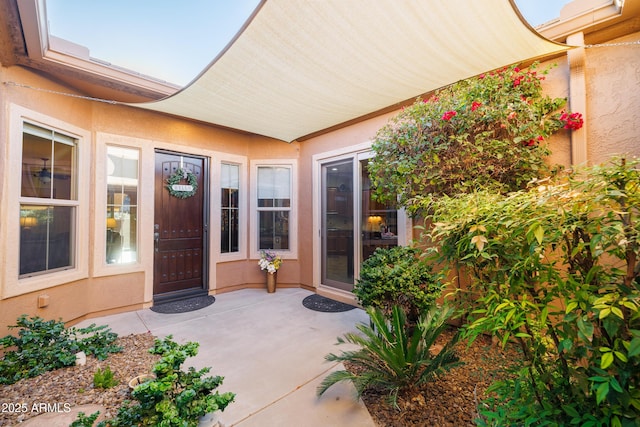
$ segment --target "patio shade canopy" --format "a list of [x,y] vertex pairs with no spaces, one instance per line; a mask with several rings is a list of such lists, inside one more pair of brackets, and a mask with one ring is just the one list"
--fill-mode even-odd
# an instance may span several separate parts
[[189,85],[175,94],[159,101],[131,105],[283,140],[288,142],[386,108],[463,79],[507,65],[563,51],[570,47],[546,40],[525,23],[510,0],[267,0],[262,2],[250,20],[223,52]]

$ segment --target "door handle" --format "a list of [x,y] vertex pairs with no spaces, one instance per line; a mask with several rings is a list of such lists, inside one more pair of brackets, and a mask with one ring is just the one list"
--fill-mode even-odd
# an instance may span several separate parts
[[159,240],[160,234],[159,232],[155,232],[154,235],[154,248],[155,252],[158,252],[159,250]]

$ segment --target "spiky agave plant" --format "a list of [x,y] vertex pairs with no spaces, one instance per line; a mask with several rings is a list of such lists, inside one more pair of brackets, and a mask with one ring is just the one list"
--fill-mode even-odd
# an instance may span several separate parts
[[359,368],[353,372],[346,370],[334,371],[325,378],[317,389],[317,395],[321,396],[331,386],[342,381],[351,381],[355,387],[359,398],[367,388],[378,388],[389,391],[390,403],[397,407],[397,396],[400,391],[432,380],[437,376],[460,364],[453,347],[459,341],[459,334],[455,334],[442,348],[439,352],[435,352],[433,347],[438,338],[447,326],[446,321],[453,315],[453,309],[448,307],[442,308],[434,306],[422,314],[418,323],[410,334],[407,329],[405,315],[400,307],[394,305],[389,320],[379,308],[367,308],[371,324],[360,324],[356,326],[360,333],[348,333],[338,339],[338,344],[356,344],[360,349],[343,352],[339,355],[331,353],[324,357],[327,361],[348,362]]

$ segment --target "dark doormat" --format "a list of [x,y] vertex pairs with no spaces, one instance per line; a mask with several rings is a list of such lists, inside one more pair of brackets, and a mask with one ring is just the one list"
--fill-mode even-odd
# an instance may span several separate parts
[[315,294],[307,297],[303,299],[302,303],[304,307],[315,311],[324,312],[342,312],[351,310],[357,307],[344,303],[337,301]]
[[167,314],[171,314],[188,312],[198,310],[208,306],[215,302],[215,297],[211,295],[205,295],[185,299],[157,304],[150,308],[151,310],[158,313]]

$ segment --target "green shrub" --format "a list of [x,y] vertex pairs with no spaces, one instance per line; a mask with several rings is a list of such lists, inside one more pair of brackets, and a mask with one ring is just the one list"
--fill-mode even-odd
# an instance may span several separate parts
[[356,327],[361,333],[346,333],[343,338],[338,338],[338,344],[350,343],[359,346],[358,350],[346,351],[339,355],[331,353],[325,357],[327,361],[348,362],[356,366],[355,372],[344,370],[332,372],[322,382],[317,391],[319,396],[334,384],[343,381],[352,381],[359,396],[368,388],[379,388],[389,392],[389,397],[392,404],[397,405],[397,396],[400,391],[420,385],[460,364],[453,348],[458,340],[458,333],[437,353],[433,353],[433,345],[447,326],[446,322],[452,314],[452,309],[433,306],[422,316],[410,336],[405,327],[406,320],[402,309],[395,305],[391,311],[390,319],[379,309],[370,307],[367,311],[370,317],[372,325],[360,324]]
[[393,305],[399,305],[403,310],[410,324],[416,322],[420,313],[428,309],[440,295],[444,286],[442,274],[432,272],[431,266],[419,257],[420,250],[410,247],[398,246],[390,248],[379,248],[361,265],[360,277],[354,287],[353,292],[362,306],[379,308],[387,315],[391,315]]
[[160,360],[152,367],[156,378],[136,386],[131,395],[138,402],[134,404],[130,402],[121,407],[116,418],[101,424],[116,427],[144,426],[185,427],[194,427],[198,425],[199,418],[207,414],[218,410],[223,411],[234,399],[235,395],[229,392],[221,394],[211,392],[222,384],[223,378],[219,376],[201,378],[211,370],[207,367],[199,370],[189,367],[187,372],[180,369],[186,358],[197,355],[199,344],[191,341],[183,345],[174,342],[169,336],[162,340],[156,339],[151,353],[161,355]]
[[54,369],[74,365],[76,352],[84,351],[87,355],[93,355],[103,361],[110,353],[122,351],[114,342],[118,336],[105,326],[97,326],[93,324],[85,328],[72,328],[66,329],[63,322],[52,320],[46,321],[39,317],[28,318],[24,314],[17,319],[17,323],[9,328],[20,328],[17,336],[9,335],[0,339],[0,347],[4,352],[4,356],[0,363],[0,384],[13,384],[21,379],[33,377]]
[[93,427],[94,423],[99,416],[101,412],[97,411],[88,416],[83,412],[79,412],[77,417],[70,425],[70,427]]
[[470,289],[467,335],[472,338],[483,333],[497,334],[504,344],[513,339],[522,348],[523,362],[514,379],[494,384],[491,390],[498,396],[481,407],[480,425],[533,425],[640,426],[640,160],[626,161],[618,159],[606,166],[594,167],[538,184],[536,188],[504,196],[488,193],[480,193],[435,199],[423,209],[430,212],[434,226],[428,235],[429,240],[438,246],[437,261],[466,266],[473,279]]
[[98,368],[94,374],[93,382],[95,388],[100,388],[105,389],[113,387],[119,384],[118,380],[114,376],[114,375],[109,366],[106,366],[104,369]]

